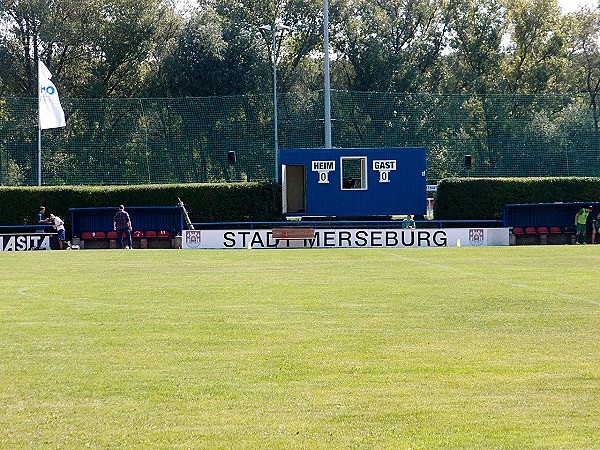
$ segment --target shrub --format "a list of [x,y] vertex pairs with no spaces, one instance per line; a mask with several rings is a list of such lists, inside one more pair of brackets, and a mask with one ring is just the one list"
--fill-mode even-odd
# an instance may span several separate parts
[[68,224],[70,217],[69,208],[86,207],[102,207],[123,205],[130,206],[176,206],[180,197],[185,204],[192,222],[243,221],[272,221],[281,219],[281,197],[280,186],[269,183],[230,183],[228,184],[192,184],[129,186],[63,186],[41,187],[0,187],[1,223],[7,225],[33,224],[39,205],[46,206],[48,214],[53,213],[63,218]]
[[578,202],[594,202],[600,200],[600,178],[574,177],[559,178],[555,177],[546,178],[455,178],[445,179],[440,182],[437,188],[434,211],[435,218],[441,220],[498,220],[502,218],[502,210],[505,204],[530,203]]

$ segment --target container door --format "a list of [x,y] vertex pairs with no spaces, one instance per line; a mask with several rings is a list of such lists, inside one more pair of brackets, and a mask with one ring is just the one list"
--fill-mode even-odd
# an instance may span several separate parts
[[282,167],[281,177],[282,189],[282,211],[284,215],[288,212],[287,201],[287,165],[283,164],[285,165],[280,166]]
[[306,166],[302,165],[282,165],[282,205],[283,213],[306,213]]

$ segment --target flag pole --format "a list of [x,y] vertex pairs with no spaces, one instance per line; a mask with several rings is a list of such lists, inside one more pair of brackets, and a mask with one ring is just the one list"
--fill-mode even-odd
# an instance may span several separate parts
[[[38,79],[38,186],[42,186],[42,162],[41,131],[40,106],[39,98],[40,94],[39,83]],[[38,76],[39,79],[39,73]]]

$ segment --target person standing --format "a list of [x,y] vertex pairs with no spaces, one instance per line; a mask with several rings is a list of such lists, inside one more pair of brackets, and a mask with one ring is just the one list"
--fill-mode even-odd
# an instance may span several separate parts
[[587,221],[589,214],[593,208],[592,206],[587,206],[589,207],[582,208],[577,212],[575,216],[576,236],[576,244],[586,244],[587,238]]
[[600,238],[600,213],[599,211],[596,217],[592,219],[592,244],[598,243],[595,240]]
[[70,243],[66,239],[65,231],[64,222],[61,218],[53,214],[50,214],[50,220],[53,224],[53,228],[57,230],[57,236],[60,250],[63,250],[64,246],[69,247]]
[[123,248],[123,233],[126,233],[128,244],[125,248],[130,249],[132,248],[132,225],[131,220],[129,214],[125,210],[124,205],[119,205],[119,208],[114,217],[113,225],[113,229],[117,232],[117,248]]
[[[47,224],[52,223],[51,219],[45,217],[45,206],[40,206],[38,210],[38,212],[35,219],[36,224]],[[44,233],[45,230],[42,228],[38,229],[36,229],[36,233]]]

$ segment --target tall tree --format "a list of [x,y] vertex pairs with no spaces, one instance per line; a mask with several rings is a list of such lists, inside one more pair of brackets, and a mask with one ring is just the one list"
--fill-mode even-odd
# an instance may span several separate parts
[[562,16],[557,0],[506,0],[506,5],[508,28],[508,40],[507,53],[504,63],[503,74],[507,83],[508,91],[512,93],[534,93],[551,92],[558,88],[561,76],[565,68],[566,56],[566,39]]
[[334,37],[336,48],[342,57],[349,61],[353,70],[349,84],[351,89],[362,91],[388,91],[413,92],[433,87],[428,84],[428,78],[431,70],[437,63],[446,44],[448,25],[448,14],[451,4],[450,0],[359,0],[348,4],[343,22],[343,30]]
[[445,92],[462,93],[466,92],[484,94],[492,92],[498,92],[502,84],[500,70],[503,55],[502,50],[502,41],[505,31],[505,20],[502,8],[498,0],[455,0],[454,6],[450,15],[451,37],[445,59],[449,66],[446,88]]
[[[85,22],[91,22],[88,13],[90,5],[88,0],[77,1],[67,0],[46,1],[42,0],[0,0],[0,19],[3,31],[2,36],[3,50],[0,55],[0,75],[5,81],[8,91],[14,95],[36,95],[37,77],[36,63],[38,59],[43,59],[56,72],[60,72],[60,68],[56,67],[69,51],[76,43],[72,41],[72,37],[78,39],[81,35],[76,31],[83,29]],[[56,64],[50,64],[50,59],[54,59]],[[82,13],[76,12],[80,8]],[[61,74],[55,73],[59,78]]]
[[586,92],[589,96],[593,114],[595,131],[600,130],[600,117],[598,99],[600,91],[600,50],[599,46],[600,36],[600,14],[597,9],[583,8],[567,17],[568,26],[571,31],[569,45],[569,69],[570,90],[574,92]]
[[[289,0],[265,1],[202,0],[186,22],[176,44],[161,66],[161,82],[171,95],[223,95],[270,92],[273,57],[277,62],[279,90],[284,91],[306,89],[307,80],[314,80],[314,71],[307,76],[307,70],[313,70],[313,65],[308,62],[315,59],[314,52],[322,44],[322,2],[315,0],[299,2]],[[276,34],[275,56],[273,52],[271,32],[264,27],[282,24],[290,28]]]
[[147,0],[143,2],[136,0],[104,0],[105,3],[100,11],[90,44],[90,51],[93,62],[91,73],[92,77],[88,82],[88,93],[94,96],[134,96],[139,94],[149,67],[157,47],[168,46],[171,39],[173,39],[179,26],[179,19],[170,7],[162,0]]
[[151,60],[155,47],[162,45],[167,41],[176,25],[176,16],[165,0],[149,0],[143,3],[136,0],[0,0],[0,19],[3,31],[2,36],[3,50],[0,54],[0,74],[6,85],[6,90],[14,95],[35,95],[37,80],[36,61],[41,58],[50,67],[64,94],[68,96],[129,96],[137,94],[145,74],[145,67]]

